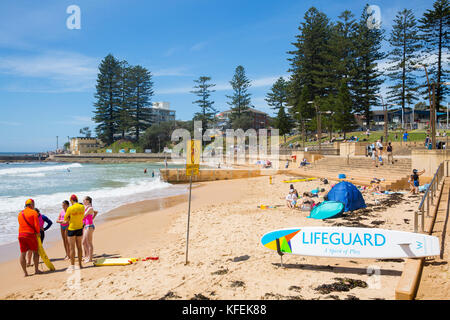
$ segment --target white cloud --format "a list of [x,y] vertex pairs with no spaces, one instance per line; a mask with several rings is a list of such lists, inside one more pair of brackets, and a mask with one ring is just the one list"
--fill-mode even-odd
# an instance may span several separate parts
[[[46,52],[33,55],[0,56],[0,74],[4,74],[12,77],[9,81],[8,85],[1,89],[5,91],[22,92],[43,92],[47,93],[62,92],[76,92],[89,90],[94,88],[99,59],[72,52],[55,51],[53,52]],[[16,81],[16,78],[22,78],[21,81]],[[24,82],[23,78],[27,79]]]
[[208,42],[201,42],[194,44],[190,49],[190,51],[199,51],[205,47],[207,43]]

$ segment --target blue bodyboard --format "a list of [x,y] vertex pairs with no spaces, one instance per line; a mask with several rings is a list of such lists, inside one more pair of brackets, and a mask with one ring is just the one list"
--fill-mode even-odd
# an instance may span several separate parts
[[334,201],[324,201],[312,209],[310,214],[307,218],[321,219],[325,219],[334,218],[340,216],[343,212],[344,208],[344,204],[340,202]]

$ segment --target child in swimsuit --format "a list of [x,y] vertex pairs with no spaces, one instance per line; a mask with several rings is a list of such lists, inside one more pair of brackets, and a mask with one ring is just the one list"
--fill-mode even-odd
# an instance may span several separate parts
[[69,202],[65,199],[62,204],[62,209],[56,222],[60,224],[61,236],[62,237],[65,250],[66,254],[64,260],[68,260],[69,258],[69,254],[70,250],[69,245],[67,233],[69,224],[64,222],[64,219],[66,211],[69,206]]
[[98,212],[93,210],[92,204],[92,200],[90,197],[86,197],[83,202],[85,209],[85,215],[83,221],[84,227],[83,238],[82,243],[84,248],[85,256],[84,262],[92,262],[93,254],[93,234],[95,227],[93,222]]

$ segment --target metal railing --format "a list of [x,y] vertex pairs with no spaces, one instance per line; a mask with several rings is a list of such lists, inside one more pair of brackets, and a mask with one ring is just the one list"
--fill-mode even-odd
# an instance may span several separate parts
[[444,172],[444,164],[448,161],[443,161],[439,166],[434,175],[432,180],[423,197],[417,210],[414,215],[414,232],[418,233],[418,216],[421,215],[421,232],[424,232],[425,204],[426,204],[427,217],[430,217],[430,207],[433,206],[434,197],[438,191],[438,188],[441,182],[445,175]]

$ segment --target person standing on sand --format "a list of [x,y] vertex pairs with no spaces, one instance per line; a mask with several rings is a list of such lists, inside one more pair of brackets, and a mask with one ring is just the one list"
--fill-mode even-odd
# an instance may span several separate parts
[[74,269],[75,267],[75,246],[77,247],[78,259],[79,263],[79,267],[82,268],[82,244],[83,226],[84,212],[85,210],[82,204],[78,203],[78,199],[76,195],[71,195],[70,200],[71,206],[67,210],[64,219],[64,221],[69,223],[68,230],[68,235],[70,250],[70,260],[71,264],[69,268]]
[[60,224],[61,237],[62,237],[66,255],[64,259],[64,260],[68,260],[70,255],[70,250],[68,238],[67,233],[69,224],[64,222],[64,217],[67,210],[69,206],[69,202],[65,199],[62,203],[62,209],[56,222]]
[[83,202],[85,209],[84,217],[83,221],[84,225],[83,240],[82,240],[85,256],[84,263],[92,262],[93,254],[93,234],[95,227],[93,222],[98,212],[93,210],[92,203],[92,198],[87,195]]
[[28,250],[32,251],[35,271],[35,274],[42,274],[42,271],[38,270],[39,262],[38,245],[37,236],[39,236],[38,232],[40,229],[39,222],[38,213],[34,210],[35,206],[34,200],[28,199],[25,203],[25,209],[18,214],[19,232],[18,239],[21,253],[19,261],[22,268],[24,272],[25,277],[29,276],[28,275],[26,267],[26,254]]
[[419,176],[423,174],[425,171],[425,169],[424,169],[420,172],[419,173],[417,169],[415,169],[414,168],[413,173],[410,178],[410,184],[412,181],[412,186],[411,193],[414,194],[419,194],[419,187],[420,185],[419,180]]
[[[45,231],[49,229],[53,223],[48,217],[42,214],[41,214],[39,209],[35,208],[35,210],[38,214],[39,223],[40,227],[40,233],[41,243],[43,244],[45,236]],[[32,251],[28,251],[27,256],[28,254],[28,259],[27,266],[31,266]],[[44,227],[45,222],[47,225]]]
[[388,142],[387,151],[387,162],[393,164],[394,164],[393,155],[393,149],[391,143],[392,142]]

